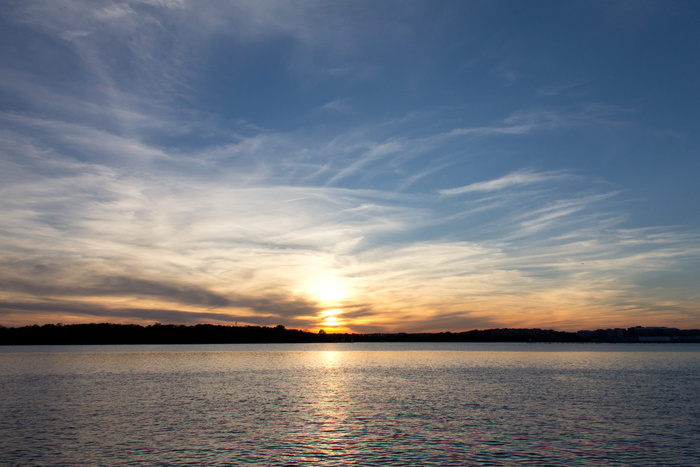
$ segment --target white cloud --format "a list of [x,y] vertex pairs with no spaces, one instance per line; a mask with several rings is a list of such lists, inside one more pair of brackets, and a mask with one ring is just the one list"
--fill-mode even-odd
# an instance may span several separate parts
[[402,145],[396,141],[388,141],[388,142],[377,144],[373,144],[368,148],[362,152],[359,158],[344,167],[331,178],[328,183],[333,184],[340,180],[357,174],[362,171],[370,164],[382,158],[395,153],[402,149]]
[[529,169],[521,169],[499,178],[487,181],[473,183],[465,186],[441,190],[439,194],[448,196],[464,194],[466,193],[498,191],[523,185],[548,182],[559,180],[570,176],[561,172],[541,172],[539,173]]

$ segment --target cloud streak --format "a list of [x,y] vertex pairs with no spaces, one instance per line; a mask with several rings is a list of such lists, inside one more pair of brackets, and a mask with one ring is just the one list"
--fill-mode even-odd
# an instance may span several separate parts
[[493,180],[485,181],[473,183],[465,186],[454,188],[441,190],[439,194],[450,196],[478,192],[487,192],[498,191],[519,186],[540,183],[557,180],[569,176],[565,174],[556,172],[542,173],[537,173],[531,170],[526,169],[522,169]]

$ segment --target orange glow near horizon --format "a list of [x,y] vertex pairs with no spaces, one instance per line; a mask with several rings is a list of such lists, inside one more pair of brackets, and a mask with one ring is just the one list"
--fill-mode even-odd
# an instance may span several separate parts
[[[61,323],[68,324],[99,322],[146,324],[157,322],[168,324],[191,324],[202,323],[232,325],[235,321],[242,325],[283,325],[289,328],[337,333],[354,332],[457,332],[475,329],[504,328],[540,328],[570,331],[588,329],[642,326],[663,326],[693,329],[699,326],[692,313],[693,302],[676,299],[649,303],[668,308],[666,313],[645,314],[641,299],[633,298],[621,287],[617,289],[606,283],[605,287],[555,283],[551,287],[528,290],[528,282],[516,276],[508,277],[509,283],[499,284],[495,279],[488,281],[485,273],[476,273],[467,278],[453,277],[414,277],[408,268],[391,267],[403,273],[385,276],[383,271],[363,271],[363,278],[352,267],[346,271],[331,270],[322,275],[298,275],[311,278],[298,280],[293,289],[302,301],[301,313],[277,316],[269,314],[262,320],[255,310],[242,305],[204,306],[182,300],[181,296],[154,296],[146,293],[114,296],[61,296],[31,301],[31,306],[38,311],[30,315],[22,312],[6,310],[1,325],[8,326]],[[213,282],[207,288],[203,283],[201,290],[215,290],[220,296],[235,295],[236,291],[224,282]],[[40,312],[41,304],[70,303],[77,311]],[[269,292],[252,286],[248,292],[252,303],[263,303]],[[2,297],[6,303],[23,301],[28,304],[28,297],[4,293]],[[308,313],[307,302],[316,310]],[[88,313],[94,307],[96,314]]]

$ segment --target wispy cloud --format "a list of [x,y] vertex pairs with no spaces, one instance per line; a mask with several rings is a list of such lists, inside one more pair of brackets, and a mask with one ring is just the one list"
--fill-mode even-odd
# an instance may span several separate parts
[[395,141],[390,141],[377,145],[373,145],[365,151],[362,154],[357,160],[342,169],[329,180],[329,184],[332,184],[342,179],[356,174],[363,170],[371,163],[376,161],[381,158],[397,152],[401,149],[401,144]]
[[522,169],[506,175],[497,179],[473,183],[465,186],[441,190],[439,194],[449,196],[478,192],[487,192],[498,191],[519,186],[559,180],[571,176],[562,172],[553,172],[539,173],[529,169]]

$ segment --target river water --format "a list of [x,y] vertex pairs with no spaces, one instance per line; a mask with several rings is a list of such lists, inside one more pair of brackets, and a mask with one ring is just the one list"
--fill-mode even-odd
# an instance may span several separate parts
[[400,466],[537,465],[567,466],[586,465],[700,465],[700,344],[558,344],[392,343],[344,344],[0,347],[0,466],[142,465],[233,465],[296,466],[395,465]]

